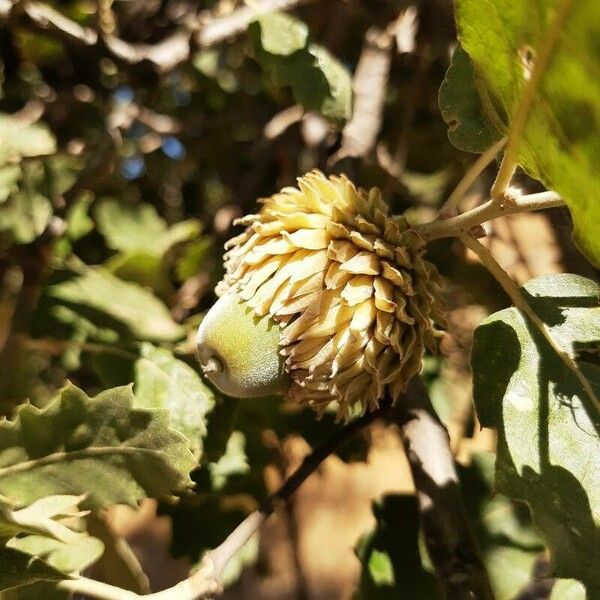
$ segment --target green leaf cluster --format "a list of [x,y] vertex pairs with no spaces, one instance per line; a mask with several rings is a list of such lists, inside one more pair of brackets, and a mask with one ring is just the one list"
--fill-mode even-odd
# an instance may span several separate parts
[[351,79],[346,68],[324,47],[311,41],[306,23],[282,13],[270,13],[260,16],[250,25],[249,33],[253,43],[255,58],[273,79],[278,86],[290,86],[296,101],[306,109],[319,112],[334,122],[342,122],[350,118],[352,98]]

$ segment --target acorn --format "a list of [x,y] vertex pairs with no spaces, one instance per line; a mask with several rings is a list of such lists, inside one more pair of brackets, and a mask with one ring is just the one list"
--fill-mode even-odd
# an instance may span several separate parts
[[425,348],[435,349],[440,332],[436,325],[443,324],[443,308],[440,299],[441,278],[433,264],[424,259],[425,243],[402,216],[392,216],[377,187],[365,192],[344,176],[326,176],[315,170],[298,179],[298,188],[289,187],[262,201],[260,213],[237,220],[247,229],[226,244],[225,275],[216,290],[220,298],[206,316],[198,331],[198,350],[205,374],[224,392],[239,398],[277,392],[295,402],[308,404],[321,413],[332,402],[337,402],[338,419],[348,418],[357,404],[363,411],[377,407],[387,388],[397,398],[414,375],[420,372]]
[[263,396],[283,393],[287,387],[289,379],[285,371],[283,358],[279,352],[280,325],[268,316],[257,316],[251,308],[234,294],[226,294],[215,303],[203,320],[198,330],[197,337],[198,356],[204,375],[210,379],[219,390],[230,396],[240,398]]

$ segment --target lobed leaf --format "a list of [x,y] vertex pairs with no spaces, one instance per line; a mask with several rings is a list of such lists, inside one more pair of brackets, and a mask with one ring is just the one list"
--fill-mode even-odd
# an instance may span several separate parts
[[57,581],[68,579],[68,575],[53,567],[44,561],[31,555],[13,548],[4,546],[0,546],[0,591],[7,590],[19,587],[41,581]]
[[134,505],[145,497],[161,498],[191,486],[189,471],[197,465],[186,438],[170,426],[167,412],[162,410],[142,410],[134,407],[134,398],[131,386],[109,389],[91,398],[73,384],[69,384],[42,410],[27,404],[20,406],[14,421],[0,421],[0,493],[22,506],[48,496],[59,494],[87,494],[82,506],[96,508],[120,503]]

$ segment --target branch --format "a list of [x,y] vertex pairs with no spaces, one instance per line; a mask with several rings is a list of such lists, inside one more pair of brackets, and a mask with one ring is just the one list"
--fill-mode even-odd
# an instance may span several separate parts
[[600,402],[586,377],[581,372],[571,355],[557,342],[546,325],[528,303],[522,291],[495,259],[489,250],[471,235],[466,234],[461,236],[461,241],[478,256],[481,262],[501,285],[516,307],[523,312],[540,332],[568,369],[576,376],[596,410],[600,415]]
[[493,600],[494,596],[474,538],[468,523],[466,511],[463,504],[458,477],[449,443],[448,433],[440,421],[432,406],[425,387],[419,377],[415,377],[409,385],[408,391],[394,406],[394,418],[399,427],[413,476],[425,539],[429,554],[435,570],[442,597],[447,600]]
[[456,216],[445,219],[437,219],[431,222],[416,226],[415,230],[427,241],[448,237],[459,237],[464,234],[468,234],[475,228],[486,222],[502,216],[563,206],[564,202],[560,196],[554,192],[549,191],[540,193],[506,198],[501,203],[492,199],[483,204]]
[[232,558],[258,530],[262,524],[275,509],[279,503],[286,502],[298,488],[319,466],[326,458],[362,429],[390,410],[390,400],[383,402],[379,408],[360,417],[337,429],[333,436],[319,446],[303,460],[300,466],[285,482],[279,490],[264,500],[259,509],[251,514],[216,548],[205,555],[198,570],[187,579],[164,591],[142,596],[130,591],[84,577],[78,577],[57,583],[57,588],[103,600],[198,600],[221,592],[221,579],[224,569]]
[[470,187],[484,170],[493,160],[506,143],[506,136],[493,145],[480,156],[471,166],[464,175],[439,211],[440,217],[445,218],[451,216]]
[[22,272],[22,281],[14,305],[14,310],[11,320],[4,325],[6,332],[4,343],[0,345],[0,415],[8,415],[20,400],[14,396],[17,381],[22,371],[19,366],[23,359],[21,338],[28,333],[31,319],[36,308],[48,271],[51,255],[49,236],[43,236],[30,244],[14,248],[11,252],[11,256]]
[[200,48],[207,48],[218,44],[236,35],[243,33],[258,14],[279,11],[288,10],[299,4],[308,2],[313,0],[255,0],[248,5],[234,10],[231,14],[212,20],[201,26],[195,37],[195,43]]
[[44,33],[61,41],[78,47],[97,48],[101,54],[107,54],[122,63],[133,65],[148,61],[162,72],[167,72],[190,59],[193,47],[202,48],[211,47],[245,31],[257,14],[279,10],[287,10],[302,2],[307,2],[312,0],[264,0],[253,2],[252,6],[245,6],[237,9],[228,15],[211,19],[205,22],[199,17],[191,19],[186,23],[177,27],[171,35],[155,44],[138,44],[128,42],[114,35],[98,33],[95,29],[81,25],[44,3],[33,0],[0,0],[0,22],[15,23]]
[[343,129],[341,147],[328,161],[328,165],[334,165],[340,160],[347,157],[360,157],[366,155],[375,145],[382,124],[386,92],[392,58],[393,40],[392,33],[372,26],[366,33],[358,63],[353,78],[352,86],[354,95],[352,116]]

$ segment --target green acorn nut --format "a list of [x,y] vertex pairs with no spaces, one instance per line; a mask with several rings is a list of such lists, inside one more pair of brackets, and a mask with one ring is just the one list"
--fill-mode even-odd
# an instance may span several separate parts
[[285,392],[289,382],[284,369],[284,359],[279,352],[280,326],[268,316],[259,317],[235,294],[225,294],[209,310],[198,329],[197,344],[199,359],[203,372],[219,390],[230,396],[238,398],[255,397]]

